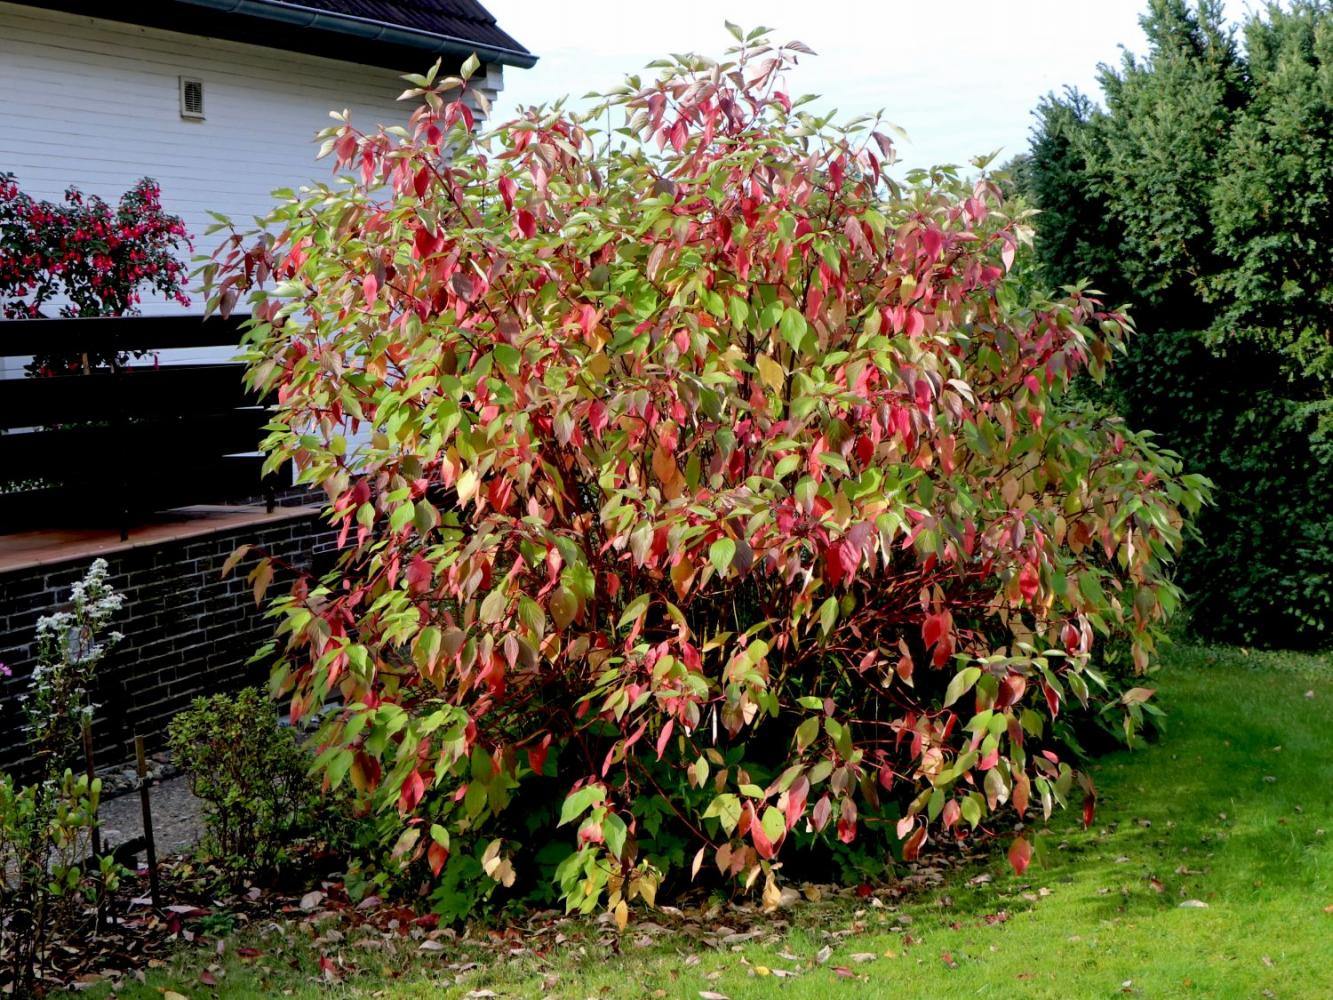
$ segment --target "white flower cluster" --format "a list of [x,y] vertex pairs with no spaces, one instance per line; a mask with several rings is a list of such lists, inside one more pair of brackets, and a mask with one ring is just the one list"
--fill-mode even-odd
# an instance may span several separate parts
[[90,719],[95,707],[87,697],[96,664],[124,637],[119,631],[104,633],[112,617],[124,605],[124,596],[113,589],[107,581],[109,569],[105,559],[95,560],[84,577],[71,588],[71,609],[44,616],[37,621],[38,662],[32,670],[28,697],[24,697],[30,724],[27,728],[39,741],[69,738],[68,723]]

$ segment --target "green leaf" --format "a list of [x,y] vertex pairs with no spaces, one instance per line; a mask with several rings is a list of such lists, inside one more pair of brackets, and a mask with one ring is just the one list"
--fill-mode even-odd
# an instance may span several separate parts
[[732,324],[738,329],[743,328],[749,317],[750,310],[746,300],[738,296],[733,296],[728,299],[728,311]]
[[807,323],[802,314],[794,308],[788,307],[784,311],[779,322],[779,330],[783,339],[792,349],[794,353],[800,353],[802,343],[807,331]]
[[618,859],[623,858],[628,832],[625,822],[616,813],[608,813],[601,825],[606,845],[612,856]]
[[735,543],[731,538],[723,537],[713,542],[709,550],[709,558],[719,575],[723,575],[730,566],[734,557],[736,549]]
[[719,793],[712,801],[703,814],[704,818],[717,818],[725,832],[729,835],[734,831],[739,823],[742,812],[742,806],[738,796],[733,793]]
[[480,61],[476,53],[472,53],[464,62],[461,67],[459,75],[465,80],[470,80],[480,66]]
[[605,798],[605,790],[600,784],[591,784],[583,787],[569,794],[562,803],[561,812],[558,825],[563,826],[581,817],[590,807],[601,804]]
[[798,751],[804,751],[817,738],[819,731],[819,718],[814,715],[804,720],[797,728],[795,738]]
[[769,840],[775,843],[786,834],[786,822],[783,812],[772,806],[765,809],[762,819],[761,824],[765,834]]
[[390,518],[390,530],[396,532],[400,530],[415,518],[415,507],[411,502],[396,505]]
[[837,619],[839,608],[838,600],[834,597],[828,597],[820,607],[819,615],[821,627],[824,635],[828,636],[832,631]]
[[482,622],[492,624],[501,620],[506,613],[508,602],[507,594],[500,587],[489,593],[483,601],[479,613]]
[[348,772],[354,760],[354,754],[349,750],[341,750],[333,756],[326,766],[325,772],[329,782],[330,790],[337,789]]
[[625,609],[618,623],[618,628],[622,629],[631,625],[643,615],[647,608],[651,597],[647,592],[635,598]]
[[943,703],[946,708],[956,701],[973,686],[981,675],[981,669],[977,667],[967,667],[954,676],[948,685]]
[[551,596],[549,602],[549,611],[558,629],[562,631],[566,629],[576,617],[578,612],[578,599],[567,586],[561,585]]
[[962,817],[971,827],[975,828],[981,819],[981,807],[974,796],[969,796],[960,802],[960,812]]

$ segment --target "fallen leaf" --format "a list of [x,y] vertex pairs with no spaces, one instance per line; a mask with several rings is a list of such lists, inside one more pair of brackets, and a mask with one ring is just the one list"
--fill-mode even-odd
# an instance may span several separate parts
[[314,910],[325,899],[325,894],[319,890],[314,890],[305,894],[300,901],[300,907],[303,911],[310,912]]
[[1206,902],[1196,899],[1182,901],[1178,906],[1178,908],[1208,908],[1208,904]]
[[727,995],[718,992],[705,990],[698,993],[700,1000],[731,1000]]
[[818,950],[815,956],[815,963],[821,965],[826,963],[831,958],[832,952],[832,947],[827,945]]
[[161,989],[160,991],[163,996],[163,1000],[189,1000],[189,998],[182,994],[172,990],[166,989]]
[[875,961],[878,957],[875,953],[864,952],[862,953],[854,953],[849,956],[851,962],[859,964]]

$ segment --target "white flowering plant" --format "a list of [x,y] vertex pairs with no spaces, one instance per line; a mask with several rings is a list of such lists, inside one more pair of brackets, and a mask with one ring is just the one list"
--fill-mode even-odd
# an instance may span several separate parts
[[37,756],[62,756],[76,744],[85,722],[90,720],[95,707],[90,696],[96,667],[123,638],[122,633],[107,630],[113,617],[123,607],[124,597],[108,583],[108,562],[99,558],[93,562],[85,576],[72,586],[70,608],[41,617],[37,623],[37,663],[31,675],[29,692],[25,700],[29,739]]
[[[85,864],[97,816],[101,787],[100,779],[77,775],[69,767],[84,728],[92,725],[92,686],[97,666],[123,637],[109,626],[125,600],[109,583],[107,561],[98,559],[72,588],[69,608],[40,618],[37,625],[37,659],[24,700],[27,739],[35,773],[31,784],[0,773],[0,994],[24,995],[34,990],[47,960],[54,931],[99,909],[88,906],[116,889],[121,871],[111,857],[99,858],[92,867]],[[11,677],[10,669],[0,664],[0,676]]]

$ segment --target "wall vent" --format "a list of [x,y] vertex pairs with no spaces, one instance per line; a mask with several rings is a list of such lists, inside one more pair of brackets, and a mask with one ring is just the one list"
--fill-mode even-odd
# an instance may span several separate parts
[[179,88],[180,114],[183,119],[201,120],[205,119],[204,108],[204,88],[201,80],[184,77],[179,77]]

